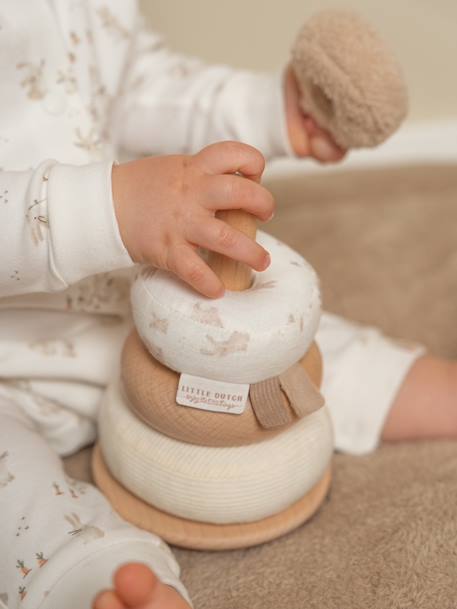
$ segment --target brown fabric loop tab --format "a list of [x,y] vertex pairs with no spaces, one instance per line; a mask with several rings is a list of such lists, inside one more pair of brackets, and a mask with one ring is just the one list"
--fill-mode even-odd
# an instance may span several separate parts
[[323,406],[325,401],[322,395],[314,385],[303,367],[298,364],[296,364],[278,376],[280,385],[289,400],[291,408],[298,417],[302,418],[314,412]]
[[252,407],[256,417],[260,424],[266,429],[285,426],[293,422],[294,418],[285,404],[285,400],[281,390],[279,377],[274,377],[251,385],[249,395]]

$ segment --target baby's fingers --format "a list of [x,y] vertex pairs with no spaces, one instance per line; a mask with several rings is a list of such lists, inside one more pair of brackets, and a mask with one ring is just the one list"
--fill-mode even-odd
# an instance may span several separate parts
[[271,261],[268,252],[256,242],[241,232],[230,226],[221,220],[214,218],[190,226],[186,235],[188,240],[208,250],[220,253],[233,259],[246,264],[258,271],[262,271],[266,269]]
[[311,139],[310,145],[312,154],[316,160],[322,163],[327,163],[341,161],[347,152],[342,149],[328,136],[322,135],[318,135]]
[[255,181],[259,182],[265,167],[265,160],[260,151],[249,145],[233,141],[225,141],[209,145],[196,154],[194,158],[198,165],[202,167],[209,173],[214,175],[219,174],[233,174],[238,172]]
[[168,256],[167,268],[181,279],[192,287],[201,294],[210,298],[216,298],[221,297],[224,293],[224,286],[221,281],[217,276],[190,245],[182,244],[170,248]]
[[205,208],[215,211],[219,210],[242,209],[250,213],[263,221],[268,221],[274,213],[275,203],[273,195],[264,187],[253,181],[237,175],[219,175],[206,177]]
[[310,138],[310,146],[312,156],[321,163],[336,162],[343,159],[347,151],[341,148],[334,140],[331,134],[317,125],[311,117],[306,117],[305,120],[306,127]]

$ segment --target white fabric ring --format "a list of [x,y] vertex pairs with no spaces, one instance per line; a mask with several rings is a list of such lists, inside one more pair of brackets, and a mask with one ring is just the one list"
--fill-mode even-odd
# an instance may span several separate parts
[[225,524],[257,521],[282,511],[304,496],[322,477],[329,464],[333,449],[333,435],[329,414],[325,406],[297,423],[282,434],[258,444],[229,448],[203,447],[180,442],[159,433],[145,425],[127,407],[117,383],[109,386],[102,402],[99,418],[99,437],[104,459],[113,476],[130,491],[148,503],[164,511],[183,518],[210,523]]
[[266,271],[255,274],[252,287],[242,292],[227,291],[223,299],[211,300],[201,296],[170,273],[145,268],[133,283],[131,293],[133,317],[138,331],[145,345],[154,357],[173,370],[211,379],[236,383],[255,383],[280,374],[304,356],[313,341],[319,322],[321,307],[318,279],[314,270],[301,256],[286,245],[266,233],[258,232],[258,242],[270,252],[272,263]]

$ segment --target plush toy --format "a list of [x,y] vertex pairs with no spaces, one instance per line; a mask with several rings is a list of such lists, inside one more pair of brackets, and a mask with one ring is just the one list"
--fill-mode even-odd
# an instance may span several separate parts
[[[146,268],[141,270],[131,286],[132,311],[136,328],[124,344],[121,362],[121,377],[109,386],[99,415],[99,445],[94,452],[93,469],[96,482],[123,517],[177,545],[200,549],[222,549],[244,547],[268,541],[302,524],[317,510],[329,490],[333,439],[329,414],[319,389],[323,371],[320,353],[314,341],[320,314],[320,296],[317,276],[308,263],[285,244],[260,231],[258,241],[271,253],[272,263],[265,272],[254,274],[244,265],[211,252],[207,261],[228,288],[224,298],[213,302],[201,296],[167,272]],[[302,91],[302,109],[344,147],[373,146],[392,134],[406,113],[406,94],[399,68],[375,33],[353,14],[324,12],[312,19],[302,30],[293,49],[293,66]],[[242,211],[221,212],[220,217],[254,239],[256,232],[255,220]]]
[[338,144],[344,148],[375,147],[394,133],[406,116],[408,108],[408,96],[400,65],[374,29],[355,13],[339,11],[323,11],[310,19],[301,30],[292,49],[292,65],[302,93],[301,105],[304,112],[314,118],[317,123],[331,133]]

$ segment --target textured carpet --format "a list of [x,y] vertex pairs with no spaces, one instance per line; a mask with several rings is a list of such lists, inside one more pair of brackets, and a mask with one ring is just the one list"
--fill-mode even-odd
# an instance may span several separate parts
[[[368,457],[335,456],[332,494],[312,521],[293,533],[270,544],[244,551],[209,553],[175,550],[196,609],[457,609],[457,442],[440,442],[384,446]],[[326,309],[366,323],[375,323],[393,336],[422,341],[437,354],[457,358],[457,166],[419,167],[313,176],[293,176],[268,183],[278,201],[277,217],[268,229],[305,255],[320,273]],[[68,461],[72,474],[89,479],[87,450]]]

